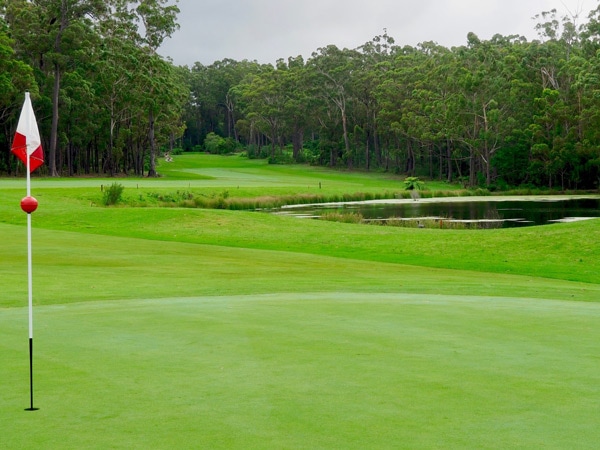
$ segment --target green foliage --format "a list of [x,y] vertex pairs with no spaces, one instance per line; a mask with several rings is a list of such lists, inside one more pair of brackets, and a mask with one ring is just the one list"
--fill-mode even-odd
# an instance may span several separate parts
[[269,156],[267,160],[269,164],[292,164],[295,162],[292,153],[288,151],[283,151],[275,154],[276,155]]
[[358,224],[363,222],[364,218],[360,213],[355,213],[351,212],[345,213],[334,212],[330,212],[320,215],[319,219],[328,221],[346,223],[353,223]]
[[225,148],[226,144],[225,139],[211,132],[206,137],[204,141],[204,146],[207,152],[214,154],[221,154]]
[[230,138],[224,138],[212,132],[206,136],[204,142],[204,146],[206,151],[212,154],[229,154],[233,153],[238,149],[238,145],[234,139]]
[[[50,175],[77,175],[103,172],[112,175],[124,172],[141,176],[147,171],[154,176],[157,153],[155,145],[172,144],[183,132],[181,117],[188,90],[182,72],[148,49],[155,48],[176,29],[177,6],[164,4],[163,0],[136,2],[128,7],[123,1],[69,0],[67,1],[7,2],[1,12],[9,35],[14,39],[15,62],[5,57],[0,58],[0,73],[13,79],[21,97],[24,90],[30,90],[42,134],[48,137],[49,144],[45,155]],[[13,118],[5,114],[4,108],[17,106],[6,102],[3,96],[11,92],[0,75],[0,121]],[[144,155],[148,152],[142,143],[150,136],[150,156],[147,167]],[[9,131],[13,126],[9,123],[2,123],[0,129]],[[4,53],[4,38],[0,35],[0,52]]]
[[598,189],[600,181],[600,95],[600,45],[597,10],[577,28],[570,15],[561,20],[557,12],[543,13],[537,28],[542,40],[533,42],[497,34],[487,41],[470,32],[465,45],[448,48],[427,41],[415,47],[396,45],[387,32],[352,50],[323,45],[308,58],[293,57],[271,64],[225,59],[206,66],[176,67],[153,51],[176,30],[178,7],[162,0],[132,2],[91,0],[3,2],[0,52],[0,168],[9,171],[13,166],[8,148],[22,90],[30,88],[43,135],[49,136],[48,163],[50,175],[126,174],[155,176],[159,150],[184,148],[226,155],[243,150],[249,159],[264,158],[273,164],[306,163],[337,168],[406,175],[428,181],[460,180],[466,188],[501,190],[524,184],[558,190]]
[[422,190],[425,188],[425,184],[417,177],[407,177],[403,182],[406,190]]
[[[594,71],[599,67],[597,29],[592,19],[579,34],[553,32],[550,41],[531,43],[498,35],[487,41],[471,33],[467,45],[450,49],[428,42],[415,47],[396,47],[392,38],[384,34],[356,49],[340,49],[333,45],[322,47],[307,60],[297,59],[281,60],[273,67],[247,67],[248,77],[226,77],[237,63],[212,65],[205,75],[230,82],[217,93],[221,101],[213,100],[208,108],[199,107],[196,113],[217,118],[222,105],[237,113],[237,130],[241,141],[260,148],[270,147],[268,152],[248,151],[249,157],[267,157],[273,163],[281,161],[276,150],[287,145],[294,145],[293,160],[334,167],[382,169],[390,173],[452,180],[459,176],[467,187],[502,189],[502,182],[510,186],[528,182],[551,187],[559,182],[562,188],[581,186],[594,189],[598,184],[598,170],[588,163],[598,157],[598,135],[594,132],[599,101],[593,96],[599,85]],[[303,148],[298,130],[308,143],[318,141],[317,149]],[[585,153],[575,150],[583,140],[588,142]],[[222,127],[217,133],[230,136],[233,132]],[[574,30],[574,24],[565,19],[564,28]],[[577,96],[571,88],[577,78]],[[532,145],[540,150],[531,152]]]
[[124,186],[119,183],[115,182],[109,186],[104,189],[103,198],[103,203],[105,206],[109,206],[118,204],[122,199],[122,195],[124,190]]

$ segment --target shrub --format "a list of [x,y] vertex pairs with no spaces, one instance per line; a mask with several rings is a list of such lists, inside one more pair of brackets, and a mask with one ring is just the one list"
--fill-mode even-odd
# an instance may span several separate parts
[[205,137],[204,146],[207,152],[214,154],[218,154],[225,143],[224,138],[215,134],[215,133],[211,132]]
[[292,154],[288,152],[284,152],[277,154],[268,158],[268,164],[293,164],[294,162]]
[[119,183],[114,183],[105,189],[103,196],[103,204],[107,206],[114,205],[118,203],[122,200],[122,194],[125,188]]
[[423,190],[424,188],[424,183],[417,177],[407,177],[404,181],[405,189],[408,190]]

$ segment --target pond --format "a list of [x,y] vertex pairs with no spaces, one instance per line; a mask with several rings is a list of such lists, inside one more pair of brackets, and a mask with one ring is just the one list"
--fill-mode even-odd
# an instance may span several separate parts
[[418,221],[423,220],[433,220],[447,222],[476,222],[496,228],[517,227],[590,219],[600,217],[600,196],[552,197],[523,196],[525,197],[472,197],[432,198],[413,200],[376,200],[370,201],[286,206],[277,212],[281,214],[286,214],[302,217],[317,218],[326,213],[356,213],[362,215],[365,221],[382,221],[397,219]]

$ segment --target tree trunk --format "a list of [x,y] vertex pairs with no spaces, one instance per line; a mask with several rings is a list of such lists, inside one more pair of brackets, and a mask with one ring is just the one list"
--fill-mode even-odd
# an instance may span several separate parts
[[58,136],[59,105],[60,78],[61,74],[59,64],[54,64],[54,76],[55,76],[53,89],[52,104],[52,117],[51,128],[50,145],[48,157],[49,172],[51,177],[58,177],[59,175],[57,169],[56,160]]
[[304,133],[303,129],[296,125],[294,128],[294,132],[292,137],[293,143],[293,157],[294,161],[297,161],[301,151],[303,147],[303,137]]
[[475,158],[474,151],[472,147],[469,147],[469,186],[473,187],[476,183],[476,175],[475,162]]
[[415,160],[415,156],[411,140],[409,138],[406,143],[407,152],[407,156],[405,166],[405,172],[409,174],[410,176],[414,176],[416,163]]
[[450,141],[447,141],[446,147],[447,159],[447,169],[448,171],[447,176],[447,180],[450,184],[451,183],[453,179],[453,175],[452,156],[452,150],[451,146]]
[[366,171],[370,171],[370,138],[369,134],[371,133],[367,133],[366,145],[365,152],[365,163]]
[[150,110],[149,115],[149,131],[148,135],[150,143],[150,165],[148,173],[148,177],[157,177],[156,166],[156,158],[155,135],[155,125],[154,114],[151,108]]
[[343,135],[345,147],[346,154],[348,155],[348,158],[351,158],[350,148],[350,144],[348,135],[347,126],[347,118],[346,114],[345,107],[344,107],[341,112],[342,112],[342,117]]

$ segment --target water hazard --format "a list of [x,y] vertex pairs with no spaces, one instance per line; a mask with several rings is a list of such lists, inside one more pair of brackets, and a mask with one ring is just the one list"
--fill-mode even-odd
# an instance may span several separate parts
[[416,200],[378,200],[372,201],[305,205],[284,207],[278,213],[293,215],[299,217],[308,217],[317,218],[323,214],[335,212],[342,213],[356,213],[361,215],[365,221],[408,220],[416,221],[431,220],[488,224],[492,227],[515,227],[541,225],[560,222],[583,220],[600,217],[600,196],[571,198],[557,197],[529,197],[509,198],[495,197],[422,199]]

